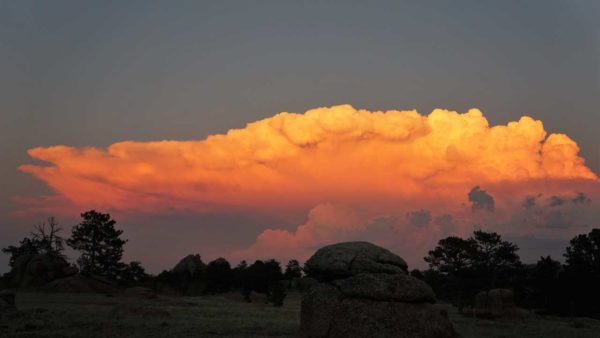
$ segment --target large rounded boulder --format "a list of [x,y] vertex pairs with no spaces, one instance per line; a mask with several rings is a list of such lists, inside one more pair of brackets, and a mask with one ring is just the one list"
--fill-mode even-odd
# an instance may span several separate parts
[[333,281],[333,285],[346,297],[385,301],[391,301],[415,303],[435,303],[435,295],[431,287],[422,281],[414,277],[404,274],[367,274],[363,273],[349,278]]
[[407,266],[403,259],[387,250],[366,242],[350,242],[331,245],[320,249],[308,260],[309,273],[321,281],[303,296],[301,310],[301,336],[313,338],[320,337],[402,337],[440,338],[452,337],[456,334],[446,314],[431,304],[435,302],[435,293],[425,282],[406,274]]
[[363,273],[407,273],[407,264],[401,257],[385,249],[368,242],[345,242],[326,246],[318,250],[305,264],[305,270],[309,276],[313,277],[320,281],[330,281],[336,279],[344,278]]

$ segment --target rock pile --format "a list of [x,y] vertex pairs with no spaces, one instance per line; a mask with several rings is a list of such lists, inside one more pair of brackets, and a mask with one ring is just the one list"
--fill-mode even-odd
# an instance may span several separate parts
[[513,291],[506,289],[493,289],[488,291],[483,291],[477,294],[475,298],[474,315],[479,318],[496,319],[524,319],[527,314],[526,310],[516,307],[514,300],[514,295]]
[[387,250],[367,242],[346,242],[320,248],[306,263],[305,268],[308,274],[320,282],[303,296],[301,312],[301,333],[303,337],[432,337],[440,338],[455,336],[455,331],[447,316],[431,305],[435,300],[435,296],[431,288],[422,281],[407,274],[407,265],[403,259]]

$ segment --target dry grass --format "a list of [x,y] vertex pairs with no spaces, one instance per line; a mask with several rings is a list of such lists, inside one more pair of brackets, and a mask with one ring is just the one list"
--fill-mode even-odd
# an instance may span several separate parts
[[[276,308],[261,302],[246,303],[237,295],[184,298],[172,298],[162,297],[156,300],[113,297],[88,294],[58,294],[18,293],[17,299],[20,315],[4,317],[0,323],[0,337],[210,337],[297,337],[299,322],[300,294],[289,295],[283,308]],[[501,322],[471,319],[460,316],[448,305],[440,304],[439,307],[446,309],[462,337],[511,337],[600,337],[600,321],[588,319],[577,319],[584,326],[576,329],[570,321],[564,319],[532,317],[523,322]]]
[[452,322],[462,338],[473,338],[477,337],[494,338],[517,338],[521,337],[526,338],[569,338],[573,337],[580,338],[596,338],[600,337],[600,321],[586,318],[577,318],[575,321],[577,327],[574,326],[574,322],[567,318],[551,317],[543,317],[532,315],[522,321],[503,321],[481,320],[460,315],[452,306],[444,304],[439,304],[438,306],[446,309]]
[[91,294],[61,294],[19,293],[17,297],[17,305],[22,314],[14,318],[5,318],[0,325],[0,337],[192,337],[258,337],[275,336],[279,337],[296,336],[299,320],[300,297],[291,296],[283,308],[276,308],[266,304],[248,303],[242,301],[241,296],[220,296],[185,298],[173,298],[161,297],[156,300],[111,297]]

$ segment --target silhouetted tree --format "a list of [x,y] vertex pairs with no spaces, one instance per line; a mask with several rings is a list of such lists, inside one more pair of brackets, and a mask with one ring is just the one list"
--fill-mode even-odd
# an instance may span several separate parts
[[233,275],[234,279],[233,286],[236,289],[241,290],[243,287],[243,282],[246,269],[247,270],[248,266],[247,262],[243,259],[233,270]]
[[248,268],[248,265],[246,261],[244,260],[243,260],[234,268],[241,271],[243,271]]
[[233,272],[229,263],[226,259],[222,258],[218,258],[213,261],[209,262],[206,271],[206,283],[207,281],[206,291],[210,293],[222,293],[230,291],[233,283]]
[[31,237],[26,237],[20,241],[18,246],[14,246],[12,245],[2,249],[2,253],[10,254],[9,264],[12,268],[16,259],[22,255],[39,254],[45,254],[63,257],[62,252],[64,249],[64,239],[58,235],[61,230],[54,217],[49,217],[47,220],[36,225],[34,225],[34,229],[31,233]]
[[593,229],[587,234],[582,234],[575,237],[570,241],[570,246],[566,248],[566,252],[564,256],[566,260],[565,269],[565,274],[562,279],[561,283],[569,298],[569,311],[571,315],[584,315],[600,318],[600,283],[600,229]]
[[77,261],[83,273],[105,275],[111,277],[115,277],[118,273],[122,265],[120,263],[123,253],[123,247],[127,240],[122,240],[120,237],[124,231],[115,229],[116,222],[108,215],[91,210],[80,214],[83,219],[81,223],[73,227],[71,238],[67,240],[67,244],[74,249],[81,252],[81,256]]
[[250,301],[250,293],[253,291],[266,294],[271,301],[271,295],[272,289],[276,283],[283,279],[280,263],[272,259],[265,261],[257,260],[245,270],[243,281],[242,293],[247,301]]
[[13,267],[15,262],[20,256],[32,254],[39,254],[41,250],[40,244],[37,240],[29,238],[24,238],[20,241],[18,246],[11,245],[7,247],[2,249],[2,252],[10,255],[9,266]]
[[536,305],[538,307],[546,308],[550,307],[555,299],[551,299],[560,291],[558,289],[560,273],[562,269],[560,262],[554,260],[549,256],[545,257],[540,257],[540,259],[537,263],[533,272],[533,287],[535,291]]
[[436,296],[442,299],[451,299],[452,297],[448,292],[449,290],[447,286],[448,280],[448,276],[442,273],[438,270],[433,269],[429,268],[429,269],[423,271],[422,276],[423,274],[423,280],[435,290]]
[[133,261],[128,264],[123,264],[119,272],[118,277],[121,281],[127,284],[133,284],[138,283],[148,277],[148,275],[143,267],[139,261]]
[[487,277],[489,288],[495,288],[500,274],[513,270],[521,266],[520,258],[516,253],[519,249],[516,244],[502,240],[501,236],[494,232],[486,232],[478,230],[474,231],[474,235],[468,240],[472,240],[476,245],[475,255],[472,260],[475,268],[480,270],[481,275]]
[[289,279],[298,278],[302,277],[302,268],[299,263],[296,259],[292,259],[288,261],[288,262],[285,269],[284,276],[285,279]]
[[414,269],[410,271],[410,274],[411,276],[421,280],[424,280],[424,275],[421,271],[417,269]]
[[566,248],[566,252],[564,256],[566,260],[566,265],[568,270],[575,273],[586,274],[596,276],[600,276],[600,229],[593,229],[589,234],[582,234],[575,237],[570,241],[570,246]]
[[34,226],[34,230],[31,234],[33,240],[38,241],[42,252],[54,256],[62,256],[62,252],[64,249],[64,240],[59,234],[62,229],[58,225],[58,223],[54,217],[49,217],[46,222],[42,222]]
[[434,250],[429,251],[428,255],[424,259],[432,269],[439,271],[444,274],[456,274],[462,272],[467,269],[471,268],[477,256],[477,247],[475,242],[471,239],[466,240],[455,236],[451,236],[440,240]]
[[281,266],[279,262],[277,260],[273,259],[269,259],[269,260],[264,261],[264,275],[266,276],[265,280],[267,281],[267,284],[271,284],[282,279],[283,279],[283,275]]
[[439,287],[435,291],[441,296],[445,296],[458,307],[460,312],[466,304],[470,302],[476,291],[472,284],[473,263],[477,255],[476,250],[477,250],[476,243],[471,239],[466,240],[455,236],[451,236],[440,240],[434,250],[429,251],[428,255],[423,259],[429,264],[431,271],[428,277],[437,279],[436,284],[432,284],[432,287],[436,285]]
[[508,278],[512,276],[509,272],[521,266],[519,258],[516,252],[518,248],[515,244],[502,240],[501,236],[493,232],[474,231],[473,236],[465,240],[455,236],[450,236],[439,241],[437,246],[423,259],[429,264],[431,271],[424,277],[434,279],[439,288],[435,290],[440,294],[450,296],[461,311],[463,305],[471,302],[474,295],[484,289],[496,287],[499,277]]

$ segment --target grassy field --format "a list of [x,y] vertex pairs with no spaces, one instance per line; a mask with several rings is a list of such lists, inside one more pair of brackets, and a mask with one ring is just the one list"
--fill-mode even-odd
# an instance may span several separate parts
[[[294,337],[298,336],[300,300],[300,294],[289,295],[283,308],[276,308],[259,301],[246,304],[236,293],[220,296],[185,298],[175,298],[163,297],[153,300],[86,294],[63,294],[19,293],[16,301],[21,313],[8,317],[4,316],[0,324],[0,337],[206,337]],[[439,304],[439,308],[446,308],[461,337],[558,337],[600,337],[600,321],[588,319],[577,319],[577,329],[571,321],[565,319],[532,317],[522,322],[501,322],[473,319],[460,316],[449,305]]]

